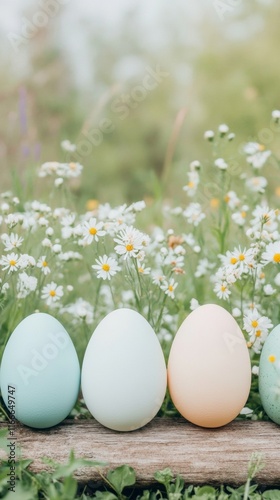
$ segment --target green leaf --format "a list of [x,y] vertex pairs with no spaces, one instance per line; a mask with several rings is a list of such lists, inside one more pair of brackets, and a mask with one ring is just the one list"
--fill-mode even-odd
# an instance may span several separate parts
[[5,496],[5,500],[33,500],[38,497],[37,496],[37,489],[32,489],[30,485],[29,486],[28,490],[24,488],[24,487],[21,483],[17,481],[15,487],[15,491],[9,491],[7,495]]
[[8,453],[8,446],[7,448],[8,442],[8,428],[5,428],[0,430],[0,449],[5,450],[6,453]]
[[67,476],[63,483],[63,494],[65,498],[65,500],[70,500],[75,499],[78,486],[77,482],[73,477],[69,476],[68,478]]
[[201,486],[197,488],[195,488],[195,493],[197,498],[202,497],[204,497],[208,499],[209,500],[215,500],[216,496],[216,489],[211,486]]
[[114,494],[110,492],[105,492],[97,491],[95,494],[95,496],[93,498],[97,500],[118,500],[118,497]]
[[280,498],[280,490],[268,490],[263,493],[263,499],[266,500],[279,500]]
[[72,449],[69,456],[69,460],[67,464],[63,465],[52,462],[52,464],[56,469],[52,476],[54,479],[58,479],[62,477],[68,477],[72,475],[78,468],[83,467],[92,467],[103,466],[107,464],[105,462],[101,462],[88,460],[81,458],[75,458],[74,452]]
[[154,475],[154,478],[160,483],[166,485],[170,483],[174,478],[174,474],[172,472],[170,468],[166,468],[161,471],[157,471]]
[[118,495],[121,495],[122,492],[125,487],[134,485],[136,481],[136,477],[135,472],[133,468],[128,466],[129,465],[123,465],[113,470],[108,472],[107,477],[107,478],[111,485]]

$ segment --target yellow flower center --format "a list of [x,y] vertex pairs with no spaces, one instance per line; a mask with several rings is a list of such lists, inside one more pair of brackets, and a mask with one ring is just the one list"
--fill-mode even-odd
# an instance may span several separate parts
[[191,189],[194,188],[194,182],[190,181],[187,186]]
[[257,320],[253,320],[251,323],[251,324],[253,328],[257,328],[258,325],[258,321]]
[[258,146],[259,151],[264,151],[265,150],[265,146],[261,144],[259,144],[259,148]]
[[126,250],[129,252],[131,252],[134,248],[135,247],[131,244],[127,244],[126,246]]
[[92,226],[89,230],[89,232],[91,235],[95,235],[97,233],[97,229],[93,227]]
[[274,355],[269,355],[268,360],[270,361],[268,362],[274,363],[276,360],[276,356]]
[[241,217],[244,218],[246,218],[247,213],[244,211],[241,212]]
[[226,286],[222,285],[221,287],[221,291],[224,292],[226,291]]
[[54,290],[50,290],[49,294],[51,297],[55,297],[56,295],[56,291]]
[[280,197],[280,186],[278,186],[275,191],[276,196]]
[[255,333],[256,338],[257,337],[261,337],[262,333],[261,330],[257,330]]
[[144,269],[142,267],[138,267],[138,271],[141,273],[145,272],[144,271]]
[[69,167],[71,170],[75,170],[77,166],[76,163],[72,162],[70,164],[69,162]]
[[10,266],[12,266],[12,267],[16,265],[17,262],[14,260],[10,260],[9,264],[10,262]]
[[217,198],[213,198],[210,200],[210,204],[211,208],[217,208],[219,205],[219,200]]
[[234,257],[232,257],[230,261],[230,263],[234,265],[235,264],[237,263],[237,259]]
[[280,263],[280,253],[275,253],[273,257],[274,262],[279,263]]
[[44,260],[42,263],[43,268],[44,267],[47,267],[48,265],[48,263]]
[[102,270],[106,271],[104,272],[109,272],[110,268],[109,264],[105,263],[102,265]]
[[172,285],[169,285],[168,288],[168,289],[171,293],[174,289]]
[[87,201],[86,206],[87,210],[91,211],[95,210],[98,206],[98,200],[94,199],[91,199]]
[[227,195],[224,197],[224,201],[227,203],[231,200],[230,199],[229,195]]
[[259,277],[260,279],[264,279],[265,277],[265,273],[263,272],[261,272]]
[[240,254],[239,257],[239,261],[244,261],[245,259],[245,255],[244,254]]

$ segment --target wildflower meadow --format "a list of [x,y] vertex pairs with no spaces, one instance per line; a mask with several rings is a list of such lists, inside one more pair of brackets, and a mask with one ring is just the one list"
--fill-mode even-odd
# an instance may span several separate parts
[[[44,195],[38,199],[22,199],[17,189],[2,193],[0,204],[1,245],[0,256],[1,355],[10,335],[21,320],[33,312],[46,312],[56,317],[64,325],[72,339],[81,362],[91,334],[104,316],[118,308],[127,307],[142,313],[157,334],[167,361],[173,339],[184,318],[200,305],[211,303],[221,305],[230,312],[242,329],[250,355],[252,370],[252,384],[249,398],[238,418],[256,420],[268,419],[262,407],[258,391],[259,362],[263,344],[272,329],[280,323],[280,213],[278,208],[280,197],[280,161],[267,144],[254,139],[240,145],[238,134],[224,123],[215,130],[207,130],[201,140],[208,142],[209,154],[207,162],[198,158],[186,160],[184,167],[185,184],[176,187],[182,204],[178,205],[163,193],[160,204],[151,205],[142,200],[116,206],[93,199],[88,200],[84,212],[78,208],[72,187],[74,182],[86,173],[81,164],[74,161],[76,145],[65,139],[61,144],[61,160],[45,162],[37,168],[36,184],[44,186]],[[262,495],[253,489],[234,491],[197,488],[183,491],[183,485],[165,472],[156,479],[167,488],[168,496],[153,492],[139,493],[138,499],[175,498],[239,499],[280,498]],[[88,498],[85,492],[66,494],[46,482],[39,498]],[[179,414],[167,394],[159,414],[171,418]],[[275,136],[280,133],[280,111],[274,110],[267,119]],[[77,418],[91,418],[80,397],[71,416]],[[269,360],[279,375],[276,397],[280,397],[280,361],[272,352]],[[128,498],[113,492],[97,492],[95,498],[101,499]],[[35,498],[43,483],[30,478],[34,495],[20,498]],[[7,412],[2,402],[2,420],[7,419]],[[6,486],[1,475],[0,483],[4,495]],[[19,498],[8,494],[6,498]]]

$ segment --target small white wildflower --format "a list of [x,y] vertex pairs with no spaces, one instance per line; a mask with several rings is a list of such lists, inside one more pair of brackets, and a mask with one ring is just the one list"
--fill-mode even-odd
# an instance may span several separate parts
[[236,209],[239,205],[240,204],[240,200],[235,192],[235,191],[230,190],[232,191],[227,192],[224,198],[224,200],[227,204],[231,210],[232,210]]
[[280,286],[280,273],[279,273],[275,276],[274,281],[274,283],[278,286]]
[[232,219],[237,225],[241,227],[245,225],[247,214],[249,209],[248,205],[243,205],[239,211],[232,214]]
[[280,119],[280,110],[273,110],[272,113],[272,118],[276,121],[274,122],[278,122]]
[[64,179],[61,177],[59,177],[55,179],[54,184],[56,188],[57,186],[57,188],[61,186],[64,182]]
[[266,246],[266,250],[265,251],[262,255],[262,261],[264,265],[268,264],[269,263],[280,264],[280,240],[276,242],[270,243]]
[[195,160],[191,162],[190,165],[190,170],[193,171],[200,170],[201,166],[201,163],[197,160]]
[[17,287],[17,297],[20,298],[26,298],[31,292],[36,290],[38,281],[36,277],[29,276],[24,272],[19,274],[18,278]]
[[176,287],[177,289],[178,284],[172,277],[171,279],[168,283],[168,281],[164,281],[160,287],[165,293],[167,296],[173,299],[175,298],[175,294],[174,294]]
[[108,279],[108,280],[112,279],[110,278],[115,275],[120,269],[117,262],[114,258],[104,255],[100,257],[96,261],[97,264],[93,265],[92,266],[93,269],[97,270],[97,278],[101,278],[104,280]]
[[43,274],[46,275],[50,273],[51,272],[47,261],[46,262],[46,257],[45,255],[41,257],[40,258],[37,263],[37,267],[41,269]]
[[3,234],[2,234],[1,238],[5,246],[5,251],[9,251],[20,247],[24,241],[22,237],[21,237],[17,234],[12,233],[9,235],[5,233]]
[[137,257],[138,252],[143,249],[143,244],[145,239],[145,235],[141,232],[131,226],[120,231],[117,238],[113,239],[117,244],[115,248],[116,253],[123,256],[124,260],[128,257]]
[[206,217],[204,213],[202,212],[201,205],[198,203],[190,203],[188,207],[184,210],[183,215],[187,220],[189,224],[193,224],[195,227],[198,226],[201,221]]
[[56,254],[59,254],[60,253],[62,249],[61,244],[56,243],[56,245],[55,243],[52,247],[52,251]]
[[231,292],[228,287],[228,283],[225,281],[221,282],[217,282],[214,288],[214,291],[217,295],[219,299],[222,299],[227,300],[229,297],[231,293]]
[[220,158],[216,159],[214,163],[216,167],[217,167],[221,170],[226,170],[228,169],[228,165],[223,158]]
[[234,140],[235,136],[235,134],[233,133],[229,133],[227,137],[228,141],[230,141]]
[[251,416],[253,414],[253,410],[247,407],[245,407],[240,411],[240,415]]
[[11,254],[7,254],[7,256],[3,255],[2,256],[0,260],[0,264],[2,267],[2,271],[8,270],[8,273],[17,271],[21,266],[21,258],[18,254],[12,253]]
[[221,124],[220,126],[219,124],[218,130],[221,136],[222,137],[229,132],[229,127],[225,124]]
[[233,308],[232,313],[233,317],[237,318],[241,316],[241,311],[238,307],[234,307],[236,308]]
[[47,305],[51,306],[55,303],[60,300],[60,299],[64,294],[63,290],[63,286],[61,285],[58,286],[55,282],[51,282],[51,283],[43,287],[41,295],[41,299],[46,300]]
[[268,284],[263,287],[264,293],[266,296],[270,296],[274,294],[276,290],[269,284]]
[[253,192],[257,192],[261,194],[263,194],[265,191],[266,186],[267,188],[267,180],[265,177],[259,176],[258,177],[254,177],[247,179],[246,184],[247,187]]
[[253,366],[252,367],[252,374],[258,376],[259,374],[259,367],[255,365]]
[[75,152],[76,150],[76,145],[72,143],[67,139],[61,142],[61,147],[64,151],[69,152]]
[[213,141],[215,135],[213,131],[211,130],[207,130],[204,134],[204,139],[210,141],[210,142]]
[[48,238],[44,238],[44,240],[42,242],[42,246],[45,247],[51,247],[52,245],[51,240]]
[[190,310],[192,311],[199,307],[200,304],[199,303],[197,299],[193,298],[192,298],[190,302]]

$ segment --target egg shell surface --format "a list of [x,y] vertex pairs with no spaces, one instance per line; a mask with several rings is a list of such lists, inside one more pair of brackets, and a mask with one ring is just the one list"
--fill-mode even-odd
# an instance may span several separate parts
[[230,313],[220,306],[213,304],[206,304],[198,307],[184,320],[175,337],[172,345],[168,362],[168,386],[173,403],[181,414],[189,421],[199,426],[212,428],[222,426],[228,423],[236,417],[244,406],[249,394],[251,382],[251,366],[249,354],[245,339],[237,323]]
[[166,366],[163,354],[158,338],[150,325],[142,315],[130,308],[121,308],[110,313],[102,320],[93,333],[86,350],[82,367],[82,391],[85,402],[89,410],[95,419],[108,428],[119,431],[131,431],[146,425],[157,414],[165,397],[167,382],[167,375]]
[[50,315],[45,313],[35,313],[22,320],[11,335],[4,350],[1,366],[1,388],[2,396],[7,407],[11,406],[11,387],[15,387],[14,400],[15,418],[27,426],[37,428],[45,428],[53,426],[65,419],[75,405],[80,387],[80,367],[76,351],[71,339],[67,332],[60,322]]
[[[280,425],[280,400],[279,396],[280,382],[280,325],[277,325],[268,336],[263,346],[260,359],[259,370],[259,390],[261,401],[265,411],[272,421]],[[274,356],[275,360],[274,362],[269,361],[270,356]]]

